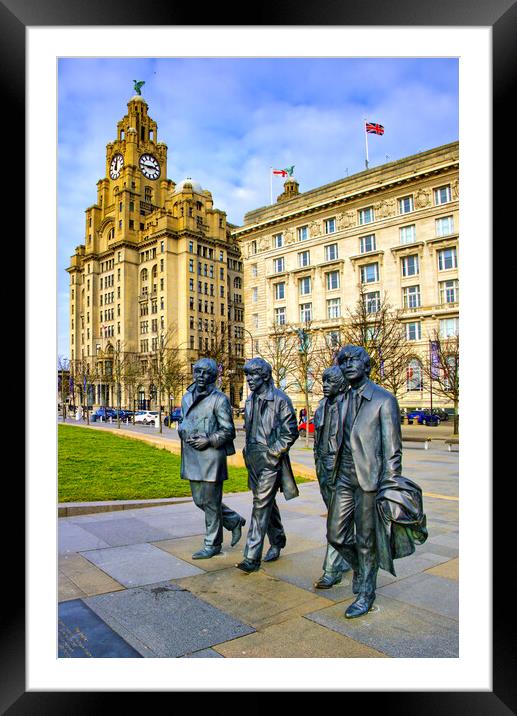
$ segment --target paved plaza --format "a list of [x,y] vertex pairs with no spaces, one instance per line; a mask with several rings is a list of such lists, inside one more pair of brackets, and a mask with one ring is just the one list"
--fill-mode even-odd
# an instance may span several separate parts
[[[434,440],[427,451],[419,444],[404,444],[403,474],[422,486],[430,538],[409,557],[395,561],[396,577],[379,570],[377,596],[372,612],[358,619],[346,620],[343,613],[354,598],[351,587],[351,574],[346,574],[340,584],[328,590],[315,590],[312,584],[321,575],[325,546],[326,511],[316,482],[300,484],[300,496],[288,502],[279,493],[278,502],[287,535],[287,544],[278,561],[264,564],[258,572],[247,575],[233,567],[241,559],[247,530],[233,549],[226,531],[222,554],[207,560],[192,560],[191,554],[203,545],[204,516],[188,497],[157,506],[103,511],[59,518],[59,605],[58,656],[63,657],[100,657],[255,658],[259,657],[448,658],[458,657],[458,451],[449,452],[442,440]],[[251,492],[225,495],[224,501],[249,521],[252,502]],[[304,451],[300,441],[292,459],[311,465],[312,451]]]

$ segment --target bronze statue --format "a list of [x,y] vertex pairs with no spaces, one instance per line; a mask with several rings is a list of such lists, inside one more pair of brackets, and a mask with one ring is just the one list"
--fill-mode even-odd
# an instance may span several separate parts
[[245,404],[245,423],[246,441],[243,453],[248,473],[248,484],[253,493],[253,507],[243,560],[235,566],[247,573],[258,570],[261,562],[264,540],[267,533],[270,546],[263,561],[273,561],[279,558],[281,549],[286,545],[286,537],[275,497],[279,488],[287,500],[296,497],[299,493],[294,479],[288,454],[289,449],[298,437],[296,414],[290,399],[285,393],[273,386],[271,365],[261,358],[257,357],[246,362],[244,370],[251,393]]
[[189,480],[194,503],[205,512],[206,534],[203,547],[192,555],[193,559],[206,559],[220,553],[223,539],[223,526],[232,532],[232,547],[239,541],[245,519],[222,503],[223,483],[228,477],[227,466],[227,456],[235,453],[234,443],[235,431],[231,407],[227,396],[215,387],[218,371],[217,363],[211,359],[204,358],[196,362],[193,367],[194,382],[187,390],[182,400],[182,419],[178,431],[181,441],[181,478]]
[[133,80],[134,84],[134,89],[137,95],[141,95],[141,88],[145,83],[145,81],[141,81]]
[[364,348],[346,344],[338,353],[337,361],[350,386],[345,396],[343,405],[344,413],[343,434],[339,448],[333,476],[334,488],[327,520],[327,538],[330,544],[341,553],[353,569],[353,590],[357,597],[345,612],[345,617],[352,618],[366,614],[371,608],[375,600],[376,580],[379,566],[376,535],[376,500],[379,487],[384,480],[397,480],[401,475],[402,445],[399,408],[396,398],[389,392],[369,380],[370,359]]
[[[336,460],[343,435],[344,411],[345,400],[344,393],[348,384],[339,366],[333,366],[323,371],[322,380],[324,397],[320,402],[314,414],[314,453],[316,472],[322,497],[328,510],[330,505],[333,491],[332,477],[336,466]],[[323,575],[314,583],[314,587],[320,589],[327,589],[341,582],[343,573],[350,570],[350,567],[338,550],[328,543],[323,566]]]

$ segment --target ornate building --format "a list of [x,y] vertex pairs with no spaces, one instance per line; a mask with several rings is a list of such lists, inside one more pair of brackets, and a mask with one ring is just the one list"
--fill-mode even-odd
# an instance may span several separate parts
[[[86,210],[85,243],[77,247],[67,270],[70,276],[70,368],[82,403],[87,393],[89,405],[108,405],[156,409],[159,403],[168,408],[165,390],[164,365],[174,357],[172,371],[176,370],[174,401],[177,405],[183,389],[191,380],[191,364],[201,356],[214,357],[220,365],[222,387],[227,390],[233,404],[238,405],[242,395],[242,365],[244,361],[243,268],[238,244],[231,234],[225,212],[214,208],[211,193],[189,178],[177,184],[167,178],[167,145],[158,140],[157,124],[148,114],[148,105],[138,93],[128,101],[128,112],[117,125],[116,139],[106,146],[105,177],[97,182],[97,202]],[[185,371],[177,371],[178,364],[184,365]]]
[[[432,337],[438,334],[444,337],[458,334],[459,316],[459,287],[458,264],[459,223],[458,186],[459,148],[456,142],[368,170],[300,194],[297,180],[289,178],[275,204],[247,212],[243,225],[231,231],[243,252],[246,293],[246,330],[254,336],[247,344],[246,356],[263,352],[272,335],[280,336],[282,325],[288,326],[291,333],[310,324],[311,334],[332,345],[340,345],[351,311],[363,301],[366,313],[373,316],[383,301],[389,302],[399,314],[410,350],[404,383],[398,396],[402,407],[428,407],[432,394],[423,370]],[[290,392],[297,407],[303,406],[303,395],[293,387]],[[435,406],[450,407],[450,402],[435,396]],[[313,404],[320,397],[310,386]]]

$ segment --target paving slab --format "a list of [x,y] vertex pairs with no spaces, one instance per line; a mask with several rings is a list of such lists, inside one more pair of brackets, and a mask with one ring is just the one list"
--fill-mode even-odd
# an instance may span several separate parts
[[459,580],[459,559],[458,558],[449,560],[435,567],[426,570],[426,573],[457,581]]
[[406,557],[394,560],[394,566],[397,580],[403,578],[419,573],[433,566],[447,561],[447,557],[433,552],[430,547],[430,551],[421,552],[415,551],[413,554]]
[[179,658],[224,658],[224,656],[213,649],[203,649]]
[[396,599],[416,607],[422,607],[431,612],[457,620],[459,616],[459,605],[458,582],[430,574],[416,574],[383,587],[377,590],[377,594]]
[[302,617],[296,617],[246,636],[215,646],[215,650],[227,658],[387,658],[386,655],[348,637],[326,628]]
[[[211,571],[232,567],[243,559],[243,552],[246,541],[247,531],[244,527],[241,539],[233,548],[230,544],[231,535],[228,531],[224,530],[224,540],[221,553],[209,559],[201,560],[192,560],[192,554],[203,546],[204,535],[162,541],[153,543],[153,545],[190,563],[206,571]],[[294,540],[288,540],[286,546],[282,551],[278,562],[282,561],[285,556],[299,551],[311,549],[318,546],[317,542],[300,538]],[[268,540],[266,539],[264,555],[269,546]],[[263,563],[264,566],[270,563]]]
[[83,556],[125,587],[134,587],[191,575],[203,574],[202,570],[149,544],[136,544],[131,545],[84,552]]
[[372,611],[361,617],[347,620],[343,615],[348,603],[342,603],[304,615],[319,624],[351,638],[392,657],[405,658],[458,658],[458,622],[452,619],[383,595],[378,594]]
[[111,546],[99,537],[77,525],[69,522],[66,519],[59,522],[58,541],[58,550],[60,554],[69,553],[74,553],[86,550],[98,549]]
[[[263,563],[262,567],[266,574],[289,583],[306,590],[315,595],[322,596],[335,602],[343,601],[352,597],[352,571],[343,574],[341,583],[329,589],[322,590],[314,588],[313,584],[323,573],[322,566],[327,546],[317,548],[287,555],[282,552],[282,557],[277,561],[269,563]],[[384,571],[380,571],[378,577],[378,585],[388,584],[396,578]]]
[[437,555],[440,555],[449,559],[457,557],[459,552],[458,547],[453,548],[442,545],[436,543],[430,544],[427,542],[422,545],[416,546],[416,553],[421,554],[430,552]]
[[58,563],[59,574],[62,574],[82,592],[81,596],[92,595],[119,590],[124,588],[123,586],[81,555],[72,553],[70,554],[60,555]]
[[438,535],[434,537],[432,535],[427,541],[430,546],[438,545],[459,549],[459,536],[457,531],[453,531],[445,534]]
[[180,657],[195,653],[219,643],[254,632],[253,628],[202,600],[178,585],[168,582],[161,582],[155,584],[126,590],[110,594],[86,598],[86,604],[144,657]]
[[78,586],[62,573],[58,571],[58,602],[76,599],[87,596],[82,590],[77,587]]
[[118,634],[112,629],[81,600],[62,602],[58,608],[58,657],[63,658],[140,658],[140,654],[134,649]]
[[134,517],[125,517],[110,521],[105,520],[101,521],[94,518],[89,520],[84,520],[81,524],[81,528],[102,540],[109,546],[113,547],[155,541],[169,537],[168,532],[154,528],[142,520]]
[[202,599],[232,615],[236,618],[258,629],[266,627],[329,605],[333,603],[328,599],[310,594],[305,590],[272,577],[261,570],[248,575],[235,568],[207,572],[203,575],[176,580],[175,582]]

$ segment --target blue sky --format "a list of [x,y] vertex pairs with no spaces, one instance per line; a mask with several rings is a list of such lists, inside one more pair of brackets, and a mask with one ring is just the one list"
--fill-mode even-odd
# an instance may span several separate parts
[[[242,224],[245,212],[270,203],[270,167],[281,168],[295,164],[295,176],[302,192],[363,170],[365,157],[363,118],[383,124],[385,135],[368,137],[370,168],[458,139],[458,61],[453,58],[247,58],[71,59],[58,60],[58,355],[68,357],[68,275],[65,270],[77,245],[84,242],[84,210],[96,201],[96,182],[105,175],[105,145],[116,137],[116,124],[127,112],[127,102],[134,93],[132,79],[146,80],[141,92],[149,107],[149,114],[158,124],[158,140],[168,144],[168,177],[176,182],[190,176],[212,192],[215,206],[227,212],[230,223]],[[282,178],[273,178],[273,199],[283,190]]]

